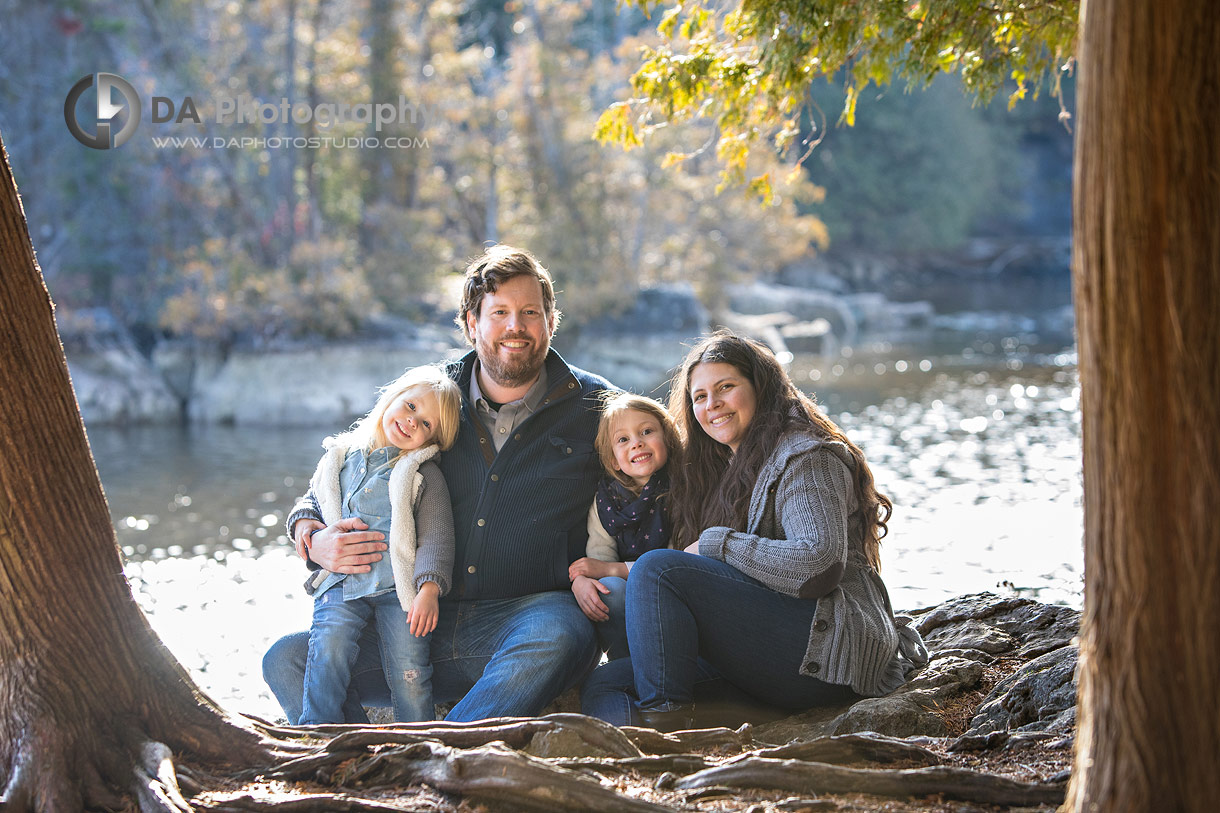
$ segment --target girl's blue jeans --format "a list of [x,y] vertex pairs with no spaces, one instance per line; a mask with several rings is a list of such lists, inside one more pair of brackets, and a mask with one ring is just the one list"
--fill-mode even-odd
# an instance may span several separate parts
[[679,550],[663,549],[646,553],[633,565],[626,589],[626,614],[630,659],[610,662],[598,668],[586,683],[582,697],[582,711],[617,725],[639,724],[638,709],[664,711],[692,705],[699,699],[732,697],[789,710],[846,702],[858,697],[849,687],[832,684],[799,673],[809,640],[817,602],[780,594],[723,562]]
[[377,632],[380,643],[381,665],[389,691],[396,722],[431,721],[435,716],[430,658],[430,636],[418,637],[411,634],[407,614],[402,608],[396,591],[344,601],[342,585],[336,585],[315,599],[305,669],[301,724],[345,723],[353,703],[359,709],[359,699],[351,683],[362,634],[371,621]]
[[626,595],[626,580],[620,577],[610,576],[598,580],[611,591],[606,594],[600,594],[600,599],[607,607],[609,614],[609,620],[596,623],[599,646],[606,653],[609,660],[627,658],[629,651],[625,617]]

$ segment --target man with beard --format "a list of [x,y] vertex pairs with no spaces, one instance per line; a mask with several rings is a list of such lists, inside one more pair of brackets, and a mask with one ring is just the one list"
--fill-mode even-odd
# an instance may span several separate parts
[[[440,617],[431,642],[433,692],[438,702],[458,701],[446,719],[468,721],[501,716],[533,716],[589,672],[598,654],[595,633],[569,590],[568,564],[584,554],[587,540],[586,517],[601,472],[593,444],[600,410],[599,394],[613,387],[604,379],[568,365],[549,345],[559,320],[550,273],[527,251],[501,245],[492,247],[468,267],[457,322],[474,350],[446,368],[463,393],[462,421],[455,446],[439,457],[452,504],[456,538],[452,585],[443,585]],[[288,518],[289,533],[312,566],[340,573],[366,572],[388,546],[358,518],[324,527],[312,494],[307,494]],[[300,715],[308,633],[297,633],[276,641],[263,660],[264,676],[292,724]],[[367,722],[362,706],[389,703],[382,665],[371,624],[361,643],[344,712],[348,722]]]

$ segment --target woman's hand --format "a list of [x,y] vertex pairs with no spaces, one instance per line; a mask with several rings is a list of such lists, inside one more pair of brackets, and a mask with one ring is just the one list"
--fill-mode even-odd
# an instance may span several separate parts
[[308,561],[309,559],[310,538],[313,532],[325,528],[325,524],[318,520],[310,519],[300,519],[295,524],[293,529],[296,551],[301,558]]
[[699,555],[699,542],[697,539],[696,541],[687,546],[684,551],[692,554]]
[[[367,530],[368,525],[356,517],[343,519],[320,530],[315,530],[308,536],[308,558],[330,572],[347,574],[369,572],[372,564],[382,558],[381,552],[388,549],[383,533]],[[299,538],[303,531],[294,529]],[[311,519],[300,522],[316,522]]]
[[610,617],[607,606],[600,600],[599,594],[606,594],[611,591],[597,580],[584,576],[576,576],[572,584],[572,590],[582,611],[593,622],[607,621]]
[[439,586],[434,582],[428,581],[421,586],[412,604],[408,617],[411,633],[416,637],[422,637],[432,632],[436,628],[439,612],[438,598],[439,594]]
[[574,582],[579,577],[583,576],[595,580],[608,576],[619,575],[612,566],[619,563],[610,563],[587,557],[583,557],[573,562],[569,567],[569,580]]

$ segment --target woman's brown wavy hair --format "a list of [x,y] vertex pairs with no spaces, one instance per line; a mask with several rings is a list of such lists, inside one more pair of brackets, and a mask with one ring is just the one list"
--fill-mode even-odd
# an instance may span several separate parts
[[[877,571],[880,567],[879,540],[886,535],[893,503],[877,490],[864,454],[830,419],[820,412],[812,398],[798,390],[767,346],[727,331],[718,331],[693,346],[672,382],[668,406],[684,437],[683,466],[671,468],[671,503],[674,521],[673,547],[681,549],[695,541],[703,529],[719,526],[745,530],[751,495],[763,466],[787,430],[805,429],[822,438],[845,444],[855,462],[853,475],[859,507],[848,519],[852,536],[861,529],[867,561]],[[690,378],[695,368],[702,363],[730,363],[755,388],[756,410],[735,455],[724,445],[709,437],[697,422],[690,394]]]

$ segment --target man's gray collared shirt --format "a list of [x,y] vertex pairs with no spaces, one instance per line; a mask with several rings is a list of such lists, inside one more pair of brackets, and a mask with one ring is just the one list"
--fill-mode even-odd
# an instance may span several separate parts
[[541,370],[538,378],[523,397],[515,401],[502,404],[498,410],[493,409],[482,393],[478,383],[481,366],[477,361],[471,376],[469,396],[480,418],[491,433],[496,451],[499,452],[516,427],[537,411],[545,396],[548,384],[548,377],[544,366]]

